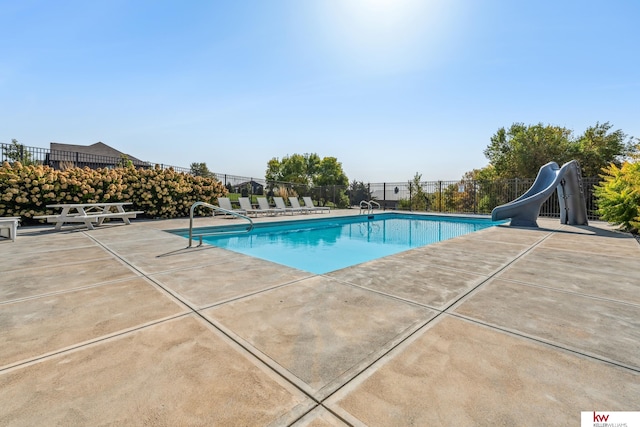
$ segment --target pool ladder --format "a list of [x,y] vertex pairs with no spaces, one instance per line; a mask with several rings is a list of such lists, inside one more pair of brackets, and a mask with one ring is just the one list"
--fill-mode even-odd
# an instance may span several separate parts
[[[248,221],[249,225],[244,232],[249,232],[253,229],[254,225],[252,220],[248,216],[240,214],[240,213],[221,208],[221,207],[204,202],[198,201],[193,204],[190,209],[189,237],[189,243],[188,248],[192,247],[193,233],[193,220],[195,208],[199,206],[204,206],[220,212],[234,216]],[[202,237],[206,235],[236,234],[238,231],[223,231],[221,232],[216,232],[201,234],[197,235],[199,242],[198,246],[202,246]]]
[[366,208],[366,213],[369,214],[373,213],[373,211],[374,207],[379,209],[381,205],[377,202],[373,200],[365,201],[367,200],[362,200],[360,203],[360,213],[361,215]]

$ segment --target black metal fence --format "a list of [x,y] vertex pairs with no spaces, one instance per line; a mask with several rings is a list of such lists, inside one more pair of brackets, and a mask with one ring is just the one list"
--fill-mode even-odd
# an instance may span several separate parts
[[[268,196],[310,196],[321,204],[339,207],[358,207],[361,200],[375,200],[381,205],[381,209],[420,211],[445,213],[490,214],[493,208],[516,199],[533,185],[535,179],[520,179],[485,181],[468,180],[452,181],[424,181],[418,186],[412,182],[394,183],[358,183],[347,186],[313,186],[282,182],[269,182],[262,179],[223,174],[214,174],[226,186],[230,193],[237,193],[243,196],[263,195]],[[583,178],[583,189],[587,206],[588,219],[599,220],[594,189],[601,179],[597,178]],[[540,217],[560,217],[560,209],[556,191],[541,206]]]
[[190,169],[168,165],[130,159],[125,156],[121,157],[114,157],[82,152],[72,151],[52,150],[45,148],[25,146],[21,144],[10,144],[0,143],[0,165],[5,161],[13,162],[18,161],[24,164],[38,164],[50,166],[56,169],[63,170],[74,167],[88,167],[92,169],[103,168],[114,168],[131,164],[137,168],[141,168],[150,169],[154,168],[167,169],[172,168],[178,172],[190,173]]
[[[271,182],[258,178],[218,173],[212,173],[213,176],[225,185],[229,192],[250,197],[255,195],[276,196],[310,196],[320,204],[341,207],[358,206],[361,200],[376,200],[385,209],[451,213],[490,214],[494,207],[512,201],[532,186],[534,179],[520,179],[485,181],[470,180],[448,181],[427,181],[416,184],[412,182],[380,183],[371,183],[355,182],[348,186],[315,186],[283,182]],[[43,164],[58,169],[65,169],[71,167],[108,168],[123,166],[129,160],[125,158],[118,158],[55,150],[11,144],[0,144],[0,164],[4,161]],[[596,220],[598,216],[594,188],[601,180],[596,178],[583,178],[583,186],[589,219]],[[540,217],[560,217],[560,210],[556,192],[541,206]],[[140,168],[172,168],[178,172],[191,173],[191,169],[148,162],[134,161],[133,166]]]
[[[489,214],[495,207],[513,200],[520,196],[533,185],[535,179],[512,179],[508,180],[481,181],[471,180],[449,181],[433,181],[421,182],[419,187],[412,183],[395,183],[367,184],[371,190],[372,198],[378,201],[383,208],[391,209],[452,213]],[[594,220],[598,219],[596,200],[594,193],[594,188],[601,180],[597,178],[583,178],[583,189],[587,206],[588,218]],[[556,191],[541,205],[540,216],[547,217],[560,217],[560,209]]]

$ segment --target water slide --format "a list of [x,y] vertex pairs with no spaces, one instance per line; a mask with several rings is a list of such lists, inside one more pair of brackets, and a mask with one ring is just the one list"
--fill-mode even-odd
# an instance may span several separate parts
[[533,185],[521,196],[509,203],[494,208],[492,212],[492,221],[511,219],[511,226],[537,227],[537,219],[542,205],[557,189],[562,224],[579,225],[588,225],[585,197],[581,188],[581,174],[579,166],[575,159],[560,167],[554,162],[548,163],[541,167]]

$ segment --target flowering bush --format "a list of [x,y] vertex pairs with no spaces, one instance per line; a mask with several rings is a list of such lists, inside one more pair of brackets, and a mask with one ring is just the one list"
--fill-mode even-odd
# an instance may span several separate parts
[[[34,216],[58,213],[45,207],[50,204],[71,203],[132,202],[132,209],[144,211],[146,217],[173,218],[188,216],[191,205],[198,200],[214,204],[218,197],[228,194],[226,188],[214,178],[197,177],[183,173],[178,173],[171,169],[137,169],[130,167],[106,169],[70,168],[63,171],[40,165],[23,165],[16,161],[12,166],[6,161],[0,168],[0,216],[20,216],[26,224],[37,220],[31,220]],[[202,208],[198,208],[198,213],[207,212]]]

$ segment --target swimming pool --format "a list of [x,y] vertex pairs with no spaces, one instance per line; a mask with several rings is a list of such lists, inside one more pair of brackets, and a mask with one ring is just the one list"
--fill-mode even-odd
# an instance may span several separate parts
[[[411,214],[384,213],[382,214],[320,219],[309,219],[255,224],[254,229],[248,233],[213,235],[203,236],[203,242],[212,245],[313,273],[322,274],[418,247],[445,240],[490,227],[503,222],[493,222],[489,219],[462,217],[449,217]],[[247,228],[245,224],[240,225],[199,228],[193,229],[194,235]],[[188,230],[173,230],[172,232],[188,238]]]

